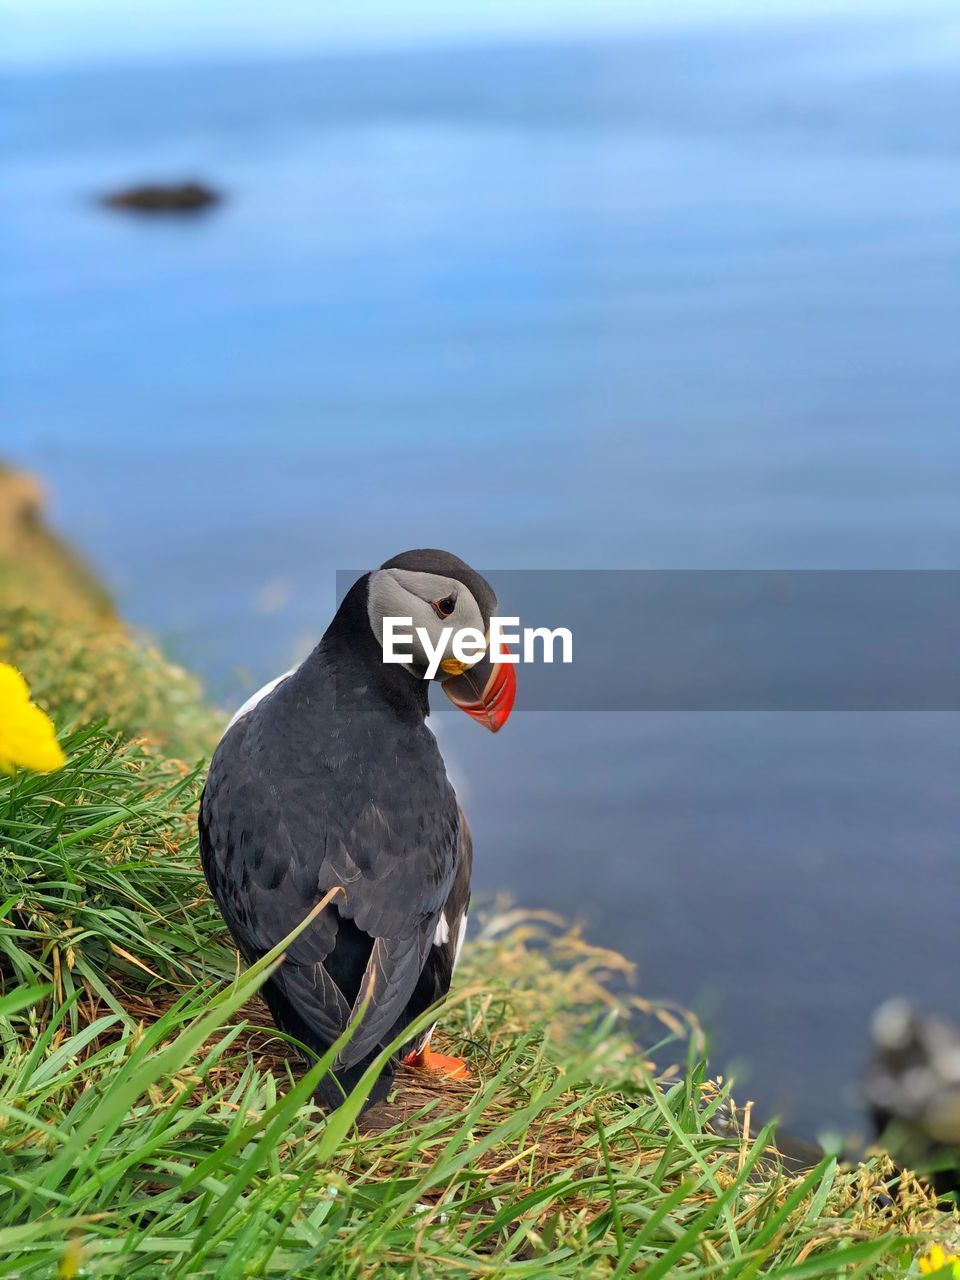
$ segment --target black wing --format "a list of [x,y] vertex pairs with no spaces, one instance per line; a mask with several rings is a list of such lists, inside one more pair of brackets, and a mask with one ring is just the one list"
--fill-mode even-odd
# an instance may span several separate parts
[[[348,1068],[372,1052],[399,1019],[417,983],[455,876],[459,843],[459,811],[443,770],[420,769],[411,795],[410,772],[381,770],[373,781],[361,766],[334,774],[310,760],[308,768],[276,770],[265,763],[256,726],[258,716],[244,718],[229,731],[214,756],[201,804],[200,833],[204,870],[228,926],[249,962],[277,944],[333,887],[344,890],[293,943],[275,980],[313,1037],[329,1046],[369,997],[368,1007],[338,1065]],[[370,941],[368,956],[358,964],[354,990],[338,965],[327,966],[345,919]]]
[[[413,994],[405,1009],[401,1026],[411,1023],[427,1009],[445,996],[450,987],[452,978],[466,930],[466,918],[470,902],[470,891],[472,864],[472,839],[467,821],[461,810],[458,857],[455,876],[443,910],[443,927],[435,937]],[[433,1028],[428,1028],[408,1043],[407,1049],[420,1051],[429,1040]]]

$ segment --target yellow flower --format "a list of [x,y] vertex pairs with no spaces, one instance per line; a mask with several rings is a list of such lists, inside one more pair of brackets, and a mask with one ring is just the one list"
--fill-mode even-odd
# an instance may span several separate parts
[[58,743],[52,721],[41,709],[31,702],[28,686],[20,672],[8,664],[0,663],[0,770],[10,773],[18,766],[41,772],[59,769],[65,762],[65,756]]
[[947,1254],[941,1246],[937,1245],[930,1252],[919,1259],[919,1270],[922,1275],[930,1275],[939,1274],[949,1267],[955,1280],[960,1280],[960,1254]]

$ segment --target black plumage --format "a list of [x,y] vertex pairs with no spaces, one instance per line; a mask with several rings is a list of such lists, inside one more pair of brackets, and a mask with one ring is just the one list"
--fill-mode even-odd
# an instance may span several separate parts
[[[345,890],[300,935],[262,991],[278,1026],[319,1055],[340,1035],[367,995],[369,1006],[319,1095],[327,1105],[336,1106],[381,1048],[448,990],[470,892],[471,839],[434,737],[425,724],[428,683],[401,666],[385,665],[367,614],[367,575],[352,587],[314,653],[228,730],[213,757],[199,812],[200,850],[208,883],[241,954],[252,963],[280,941],[334,886]],[[453,576],[470,587],[488,619],[496,603],[488,584],[460,561],[441,552],[414,552],[384,565]],[[386,1096],[393,1073],[392,1063],[380,1078],[371,1100]]]

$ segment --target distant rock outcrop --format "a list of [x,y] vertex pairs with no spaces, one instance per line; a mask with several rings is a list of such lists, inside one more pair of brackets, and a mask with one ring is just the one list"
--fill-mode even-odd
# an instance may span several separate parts
[[106,194],[102,199],[102,203],[111,208],[147,213],[192,213],[204,210],[220,202],[223,195],[212,188],[198,182],[191,181],[182,183],[164,184],[145,184]]

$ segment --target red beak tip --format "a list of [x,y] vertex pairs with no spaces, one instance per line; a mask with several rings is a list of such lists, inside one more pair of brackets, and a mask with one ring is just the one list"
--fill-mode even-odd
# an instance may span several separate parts
[[497,733],[507,721],[514,705],[516,694],[516,673],[514,664],[500,662],[493,667],[492,674],[480,695],[467,698],[463,697],[461,689],[452,682],[444,685],[446,693],[456,705],[473,719],[492,732]]

